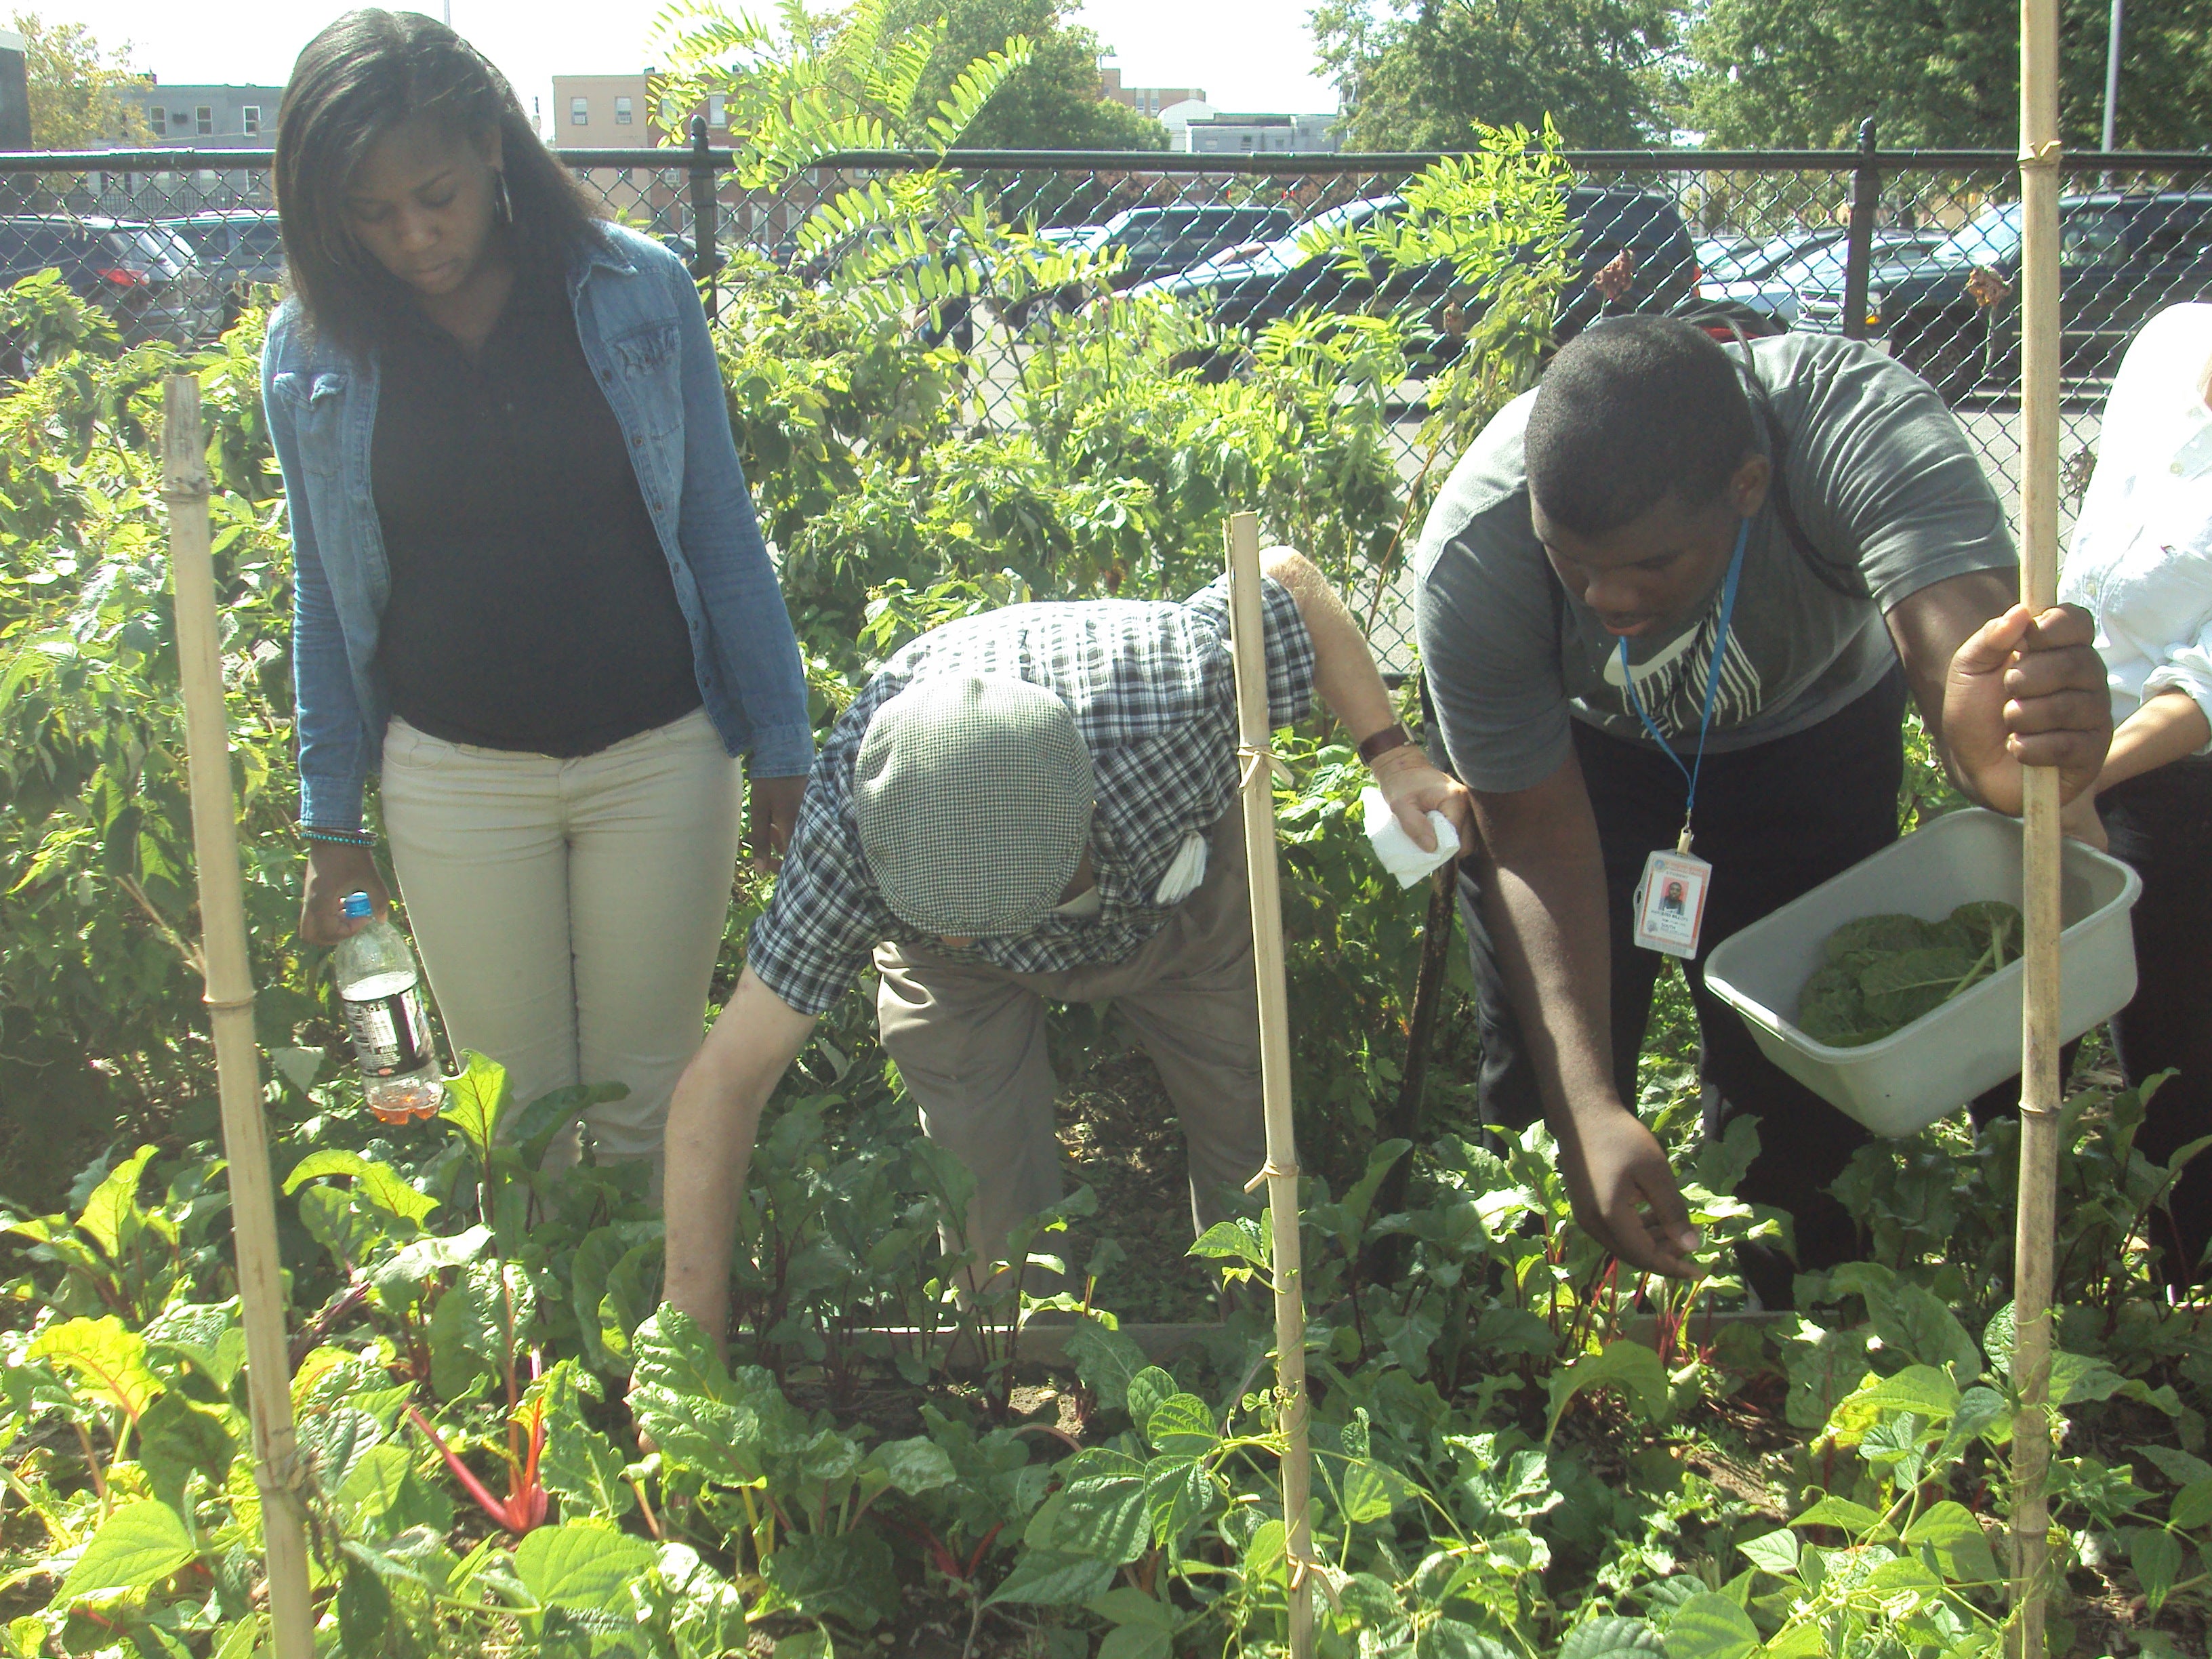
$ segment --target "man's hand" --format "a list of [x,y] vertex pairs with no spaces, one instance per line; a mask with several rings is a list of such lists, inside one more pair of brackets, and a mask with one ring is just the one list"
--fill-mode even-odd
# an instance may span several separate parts
[[1427,815],[1431,811],[1442,811],[1458,832],[1462,854],[1475,845],[1475,826],[1473,798],[1463,784],[1431,765],[1419,748],[1407,744],[1377,757],[1370,768],[1376,784],[1402,827],[1423,851],[1434,851],[1437,840]]
[[1631,1267],[1679,1278],[1693,1278],[1702,1271],[1692,1255],[1701,1242],[1659,1142],[1642,1122],[1624,1109],[1578,1116],[1573,1132],[1559,1138],[1560,1162],[1578,1224]]
[[748,780],[749,823],[746,846],[757,867],[764,872],[776,870],[792,839],[808,775],[784,777],[752,777]]
[[2017,604],[1968,635],[1952,657],[1944,687],[1942,723],[1944,741],[1961,782],[1994,810],[2016,815],[2022,810],[2024,766],[2051,766],[2060,771],[2062,799],[2069,801],[2092,785],[2104,763],[2113,732],[2106,668],[2094,647],[2094,623],[2087,611],[2063,605],[2034,616]]
[[339,908],[344,896],[365,890],[372,901],[374,918],[381,919],[390,912],[390,898],[369,848],[325,842],[309,842],[299,935],[303,943],[320,946],[333,945],[368,925],[368,921],[345,918]]

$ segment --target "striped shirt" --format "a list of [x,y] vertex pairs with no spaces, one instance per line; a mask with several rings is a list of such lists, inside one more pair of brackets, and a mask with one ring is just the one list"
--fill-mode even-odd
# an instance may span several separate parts
[[[1225,576],[1183,603],[1095,601],[1014,606],[957,621],[924,635],[896,653],[842,716],[817,756],[773,901],[750,933],[748,965],[783,1002],[805,1015],[826,1012],[884,940],[1024,973],[1054,972],[1125,960],[1164,926],[1175,907],[1156,902],[1162,880],[1191,834],[1203,834],[1233,806],[1238,789],[1237,718]],[[979,939],[959,950],[902,924],[889,908],[863,855],[854,804],[854,773],[863,736],[875,709],[919,679],[948,674],[1012,675],[1051,691],[1066,703],[1092,759],[1097,798],[1090,848],[1100,900],[1095,915],[1054,913],[1029,934]],[[1286,726],[1309,710],[1316,672],[1310,636],[1288,590],[1269,579],[1262,582],[1270,724]]]

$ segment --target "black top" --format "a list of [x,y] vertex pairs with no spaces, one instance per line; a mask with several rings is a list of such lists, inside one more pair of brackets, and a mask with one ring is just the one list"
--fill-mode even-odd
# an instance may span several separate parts
[[422,731],[453,742],[562,757],[583,756],[678,718],[701,705],[690,634],[619,424],[584,356],[564,284],[520,280],[475,362],[446,331],[416,315],[380,351],[380,389],[372,449],[372,483],[392,579],[377,655],[395,713]]

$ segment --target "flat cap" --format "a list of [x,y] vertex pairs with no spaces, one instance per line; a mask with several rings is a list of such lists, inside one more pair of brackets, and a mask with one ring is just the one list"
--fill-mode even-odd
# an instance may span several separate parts
[[1091,759],[1066,704],[1045,689],[1011,677],[951,675],[919,679],[876,709],[862,738],[853,787],[863,854],[889,907],[901,921],[921,932],[959,939],[1029,933],[1048,916],[1076,873],[1088,838],[1096,796]]

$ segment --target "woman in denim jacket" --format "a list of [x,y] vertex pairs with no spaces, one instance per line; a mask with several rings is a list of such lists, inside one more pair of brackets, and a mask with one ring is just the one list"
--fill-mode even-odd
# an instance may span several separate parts
[[698,1042],[741,836],[739,754],[750,756],[753,851],[770,858],[787,840],[812,752],[804,672],[732,443],[722,384],[699,297],[680,262],[653,240],[596,219],[574,180],[538,139],[503,77],[447,27],[422,15],[360,9],[334,21],[302,52],[281,106],[274,168],[292,295],[271,321],[264,362],[264,404],[286,489],[296,566],[295,646],[303,830],[309,848],[301,935],[329,945],[354,930],[338,901],[358,890],[388,908],[362,817],[365,781],[380,771],[381,819],[416,942],[451,1041],[503,1064],[518,1103],[577,1082],[626,1085],[627,1098],[593,1105],[584,1121],[602,1158],[650,1160],[656,1191],[669,1092]]

